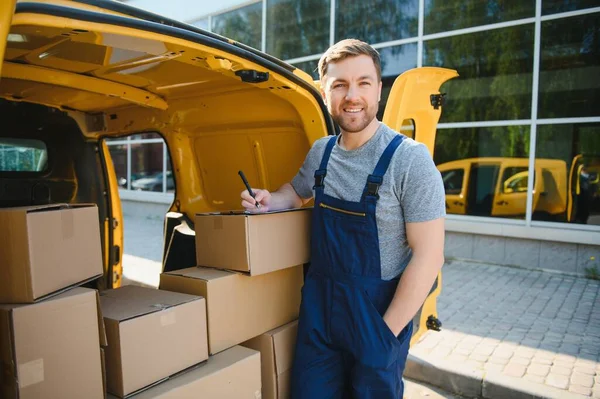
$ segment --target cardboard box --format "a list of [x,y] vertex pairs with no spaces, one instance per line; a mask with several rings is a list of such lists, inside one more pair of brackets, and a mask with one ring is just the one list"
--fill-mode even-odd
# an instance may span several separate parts
[[30,303],[102,275],[103,267],[98,210],[96,206],[87,204],[77,205],[56,204],[52,205],[0,209],[0,286],[0,303]]
[[161,274],[160,285],[161,289],[205,296],[207,303],[209,352],[214,354],[231,347],[298,318],[303,278],[303,266],[298,266],[263,275],[251,277],[237,273],[208,268],[189,268]]
[[211,356],[207,362],[170,379],[135,396],[131,399],[238,399],[243,398],[254,399],[261,398],[260,354],[256,351],[239,346],[235,346],[214,356]]
[[100,346],[105,339],[102,325],[98,318],[97,291],[89,289],[75,288],[66,292],[35,304],[25,305],[0,305],[0,359],[3,367],[0,388],[0,397],[7,399],[52,398],[104,398],[103,381]]
[[206,315],[206,300],[201,297],[135,286],[127,286],[120,288],[101,292],[100,301],[105,323],[108,342],[106,353],[107,391],[121,397],[125,397],[160,381],[208,358]]
[[297,335],[298,322],[295,321],[265,333],[241,344],[242,346],[256,350],[261,353],[262,399],[289,399],[291,395],[290,379]]
[[288,211],[259,214],[251,214],[240,212],[234,212],[227,214],[198,214],[195,219],[196,247],[196,257],[197,265],[244,272],[248,272],[254,276],[299,265],[310,261],[310,233],[312,208],[303,208]]

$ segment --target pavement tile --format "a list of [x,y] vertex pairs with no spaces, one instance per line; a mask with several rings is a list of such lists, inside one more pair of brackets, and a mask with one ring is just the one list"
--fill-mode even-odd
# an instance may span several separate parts
[[531,364],[535,364],[545,366],[549,366],[553,364],[552,360],[545,358],[534,357],[531,361]]
[[594,380],[593,376],[590,376],[585,374],[577,373],[573,373],[571,376],[571,381],[573,384],[583,386],[588,388],[592,388],[594,385]]
[[531,374],[527,374],[523,377],[527,380],[533,382],[542,384],[545,382],[545,378],[543,377]]
[[484,365],[484,369],[489,372],[503,372],[505,365],[490,363],[489,362]]
[[577,364],[579,363],[575,363],[574,372],[587,375],[594,377],[596,373],[594,367],[586,366],[581,366]]
[[572,373],[573,372],[572,368],[554,365],[551,368],[550,373],[552,374],[561,375],[569,377]]
[[532,363],[528,368],[527,371],[528,374],[536,375],[542,377],[543,377],[547,376],[550,370],[550,366]]
[[510,359],[509,364],[511,363],[527,366],[531,363],[531,359],[515,355]]
[[551,373],[546,377],[545,382],[547,384],[554,387],[561,389],[567,389],[567,388],[569,384],[569,378],[566,376],[557,374],[553,374]]
[[510,363],[504,368],[503,373],[509,376],[520,378],[524,375],[527,370],[527,367],[523,365],[512,363]]
[[578,394],[586,396],[591,396],[592,394],[592,389],[577,385],[575,385],[571,384],[569,387],[569,391]]

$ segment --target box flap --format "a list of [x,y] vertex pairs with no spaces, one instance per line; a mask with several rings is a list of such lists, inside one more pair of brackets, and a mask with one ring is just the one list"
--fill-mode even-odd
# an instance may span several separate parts
[[219,215],[224,216],[233,215],[231,216],[240,215],[244,215],[254,217],[260,217],[261,215],[265,215],[283,213],[297,212],[309,209],[313,209],[313,207],[305,207],[303,208],[296,208],[280,210],[266,212],[254,213],[248,211],[242,210],[233,210],[217,212],[197,213],[196,216],[212,216]]
[[191,267],[193,268],[182,269],[163,273],[165,274],[199,279],[203,280],[208,281],[229,277],[236,274],[235,272],[226,271],[212,268],[202,267]]
[[271,331],[273,338],[273,342],[275,357],[276,375],[281,375],[292,368],[296,340],[297,334],[298,322],[294,321]]
[[172,307],[178,305],[200,299],[201,297],[197,296],[143,287],[133,286],[125,286],[120,288],[104,291],[100,293],[101,310],[103,314],[104,318],[120,321],[126,320]]
[[144,391],[135,396],[135,399],[171,399],[204,397],[208,398],[233,399],[250,397],[261,398],[260,361],[260,354],[253,350],[239,346],[235,346],[209,358],[207,362],[178,375],[150,389]]
[[14,207],[4,208],[0,208],[0,212],[31,213],[43,211],[61,210],[68,209],[80,208],[91,207],[96,207],[96,204],[88,203],[75,204],[61,203],[53,203],[55,204],[36,205],[30,206]]

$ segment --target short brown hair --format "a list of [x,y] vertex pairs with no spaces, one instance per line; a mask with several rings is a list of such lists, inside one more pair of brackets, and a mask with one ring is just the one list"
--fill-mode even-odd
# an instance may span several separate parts
[[367,55],[373,60],[379,81],[381,81],[381,62],[379,53],[370,45],[362,41],[355,39],[344,39],[330,47],[322,56],[319,61],[318,66],[319,76],[321,81],[326,74],[329,63],[335,63],[343,60],[347,58],[362,55]]

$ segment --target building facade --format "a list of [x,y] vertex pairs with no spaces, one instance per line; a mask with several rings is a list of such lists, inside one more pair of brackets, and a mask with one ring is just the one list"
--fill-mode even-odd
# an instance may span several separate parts
[[[397,76],[408,69],[424,66],[435,66],[456,69],[461,76],[443,85],[441,91],[447,94],[447,100],[438,128],[434,158],[444,180],[447,202],[447,257],[474,259],[481,261],[584,275],[600,269],[600,61],[600,0],[384,0],[270,0],[248,1],[230,0],[216,4],[186,0],[163,2],[159,0],[129,0],[129,4],[171,17],[239,41],[287,61],[317,78],[317,61],[328,46],[344,38],[357,38],[372,44],[381,53],[383,89],[380,118],[392,84]],[[140,135],[110,142],[117,172],[122,182],[122,199],[168,203],[172,197],[172,181],[166,148],[159,135]]]

